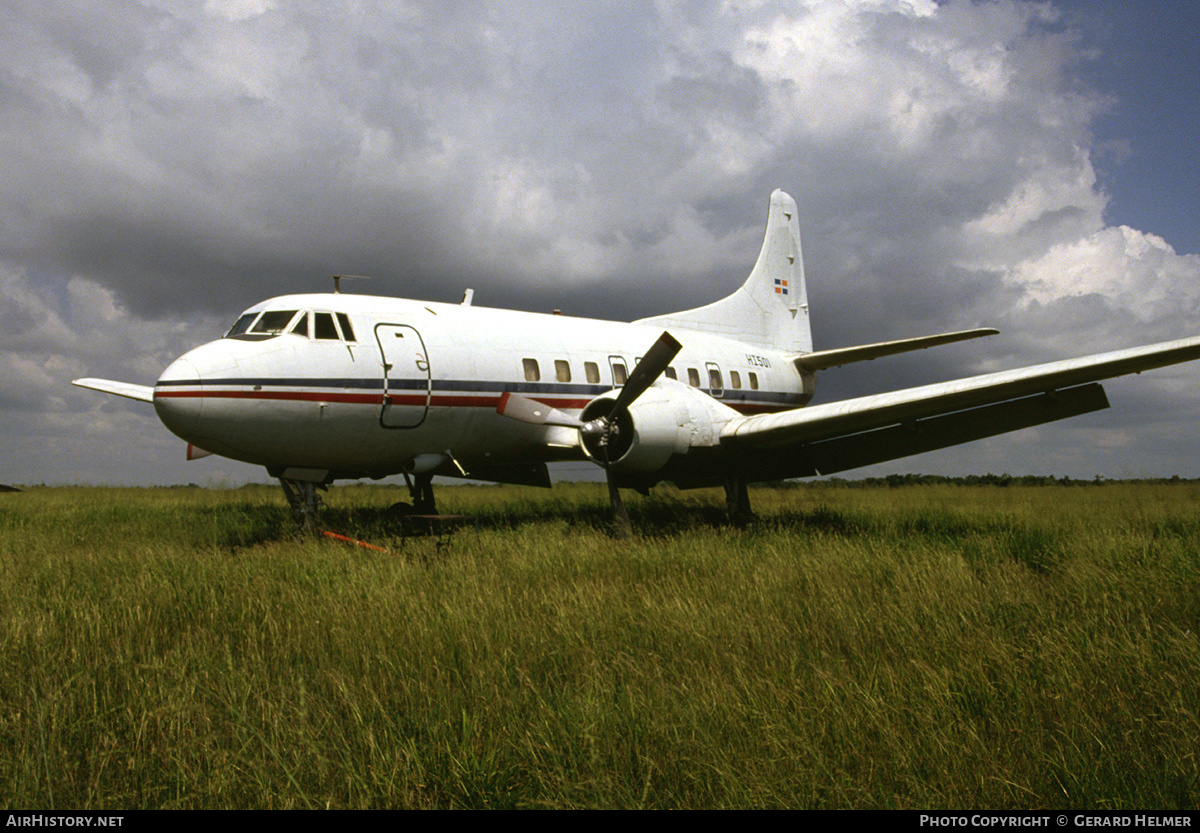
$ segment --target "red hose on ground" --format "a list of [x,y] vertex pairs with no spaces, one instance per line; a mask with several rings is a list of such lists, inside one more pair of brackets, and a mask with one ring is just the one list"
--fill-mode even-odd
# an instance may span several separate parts
[[322,534],[328,537],[344,542],[353,544],[360,547],[385,553],[390,552],[385,548],[359,540],[354,539],[325,529]]

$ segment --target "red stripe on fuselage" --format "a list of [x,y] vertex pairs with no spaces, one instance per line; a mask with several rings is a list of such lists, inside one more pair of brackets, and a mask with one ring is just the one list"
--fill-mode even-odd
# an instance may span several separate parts
[[[303,401],[370,405],[382,407],[383,399],[382,394],[365,394],[337,393],[322,391],[166,390],[154,392],[155,398],[191,398],[246,399],[280,401]],[[389,403],[394,405],[444,407],[484,407],[495,409],[501,400],[499,395],[472,396],[468,395],[435,395],[429,399],[421,395],[405,395],[389,394]],[[743,414],[763,413],[787,410],[787,405],[724,402],[730,407]],[[545,397],[531,397],[536,402],[561,409],[582,409],[592,400],[584,399],[560,399]]]
[[337,402],[356,404],[367,404],[382,405],[382,399],[379,394],[358,394],[300,391],[203,391],[171,390],[169,391],[156,391],[155,398],[213,398]]

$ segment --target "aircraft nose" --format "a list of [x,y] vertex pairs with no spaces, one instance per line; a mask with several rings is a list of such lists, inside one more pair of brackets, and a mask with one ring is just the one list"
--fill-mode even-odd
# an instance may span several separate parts
[[157,414],[166,427],[178,436],[190,442],[195,441],[203,414],[204,403],[202,378],[195,365],[185,356],[178,359],[168,366],[155,385],[154,404]]

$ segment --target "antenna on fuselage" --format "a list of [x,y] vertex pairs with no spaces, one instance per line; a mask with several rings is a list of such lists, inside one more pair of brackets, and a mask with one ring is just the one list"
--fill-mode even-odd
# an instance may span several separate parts
[[334,282],[334,294],[340,294],[340,281],[343,279],[370,279],[370,276],[358,275],[331,275]]

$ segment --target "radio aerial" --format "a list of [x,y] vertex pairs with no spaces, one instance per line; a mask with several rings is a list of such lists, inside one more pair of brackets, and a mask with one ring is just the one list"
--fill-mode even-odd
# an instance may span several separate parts
[[340,294],[340,281],[343,279],[370,279],[370,276],[358,275],[331,275],[334,282],[334,294]]

